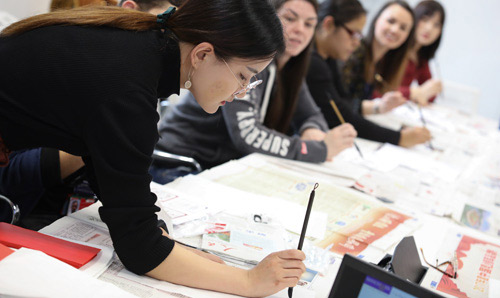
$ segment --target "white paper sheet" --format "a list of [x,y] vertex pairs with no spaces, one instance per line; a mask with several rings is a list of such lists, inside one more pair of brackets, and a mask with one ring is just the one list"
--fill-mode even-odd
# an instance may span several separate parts
[[489,282],[489,298],[498,298],[498,296],[500,292],[500,280],[494,279],[490,279]]
[[47,255],[41,252],[24,248],[22,248],[0,261],[0,296],[6,295],[18,297],[55,297],[53,298],[80,297],[84,298],[93,297],[136,297],[112,285],[98,280],[86,274],[81,272],[73,267]]

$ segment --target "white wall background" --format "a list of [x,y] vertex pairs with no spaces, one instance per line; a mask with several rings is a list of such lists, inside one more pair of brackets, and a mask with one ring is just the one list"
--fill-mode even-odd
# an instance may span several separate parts
[[[436,56],[439,63],[442,79],[478,88],[482,92],[479,104],[479,113],[484,116],[500,120],[500,18],[498,13],[500,9],[500,0],[482,0],[478,1],[462,0],[440,0],[447,13],[443,39]],[[0,11],[6,11],[18,18],[23,18],[48,11],[50,0],[0,0]],[[368,25],[372,17],[385,2],[385,0],[360,0],[369,12]],[[407,0],[413,7],[420,0]]]
[[0,11],[5,11],[14,16],[20,19],[28,17],[37,14],[48,12],[51,0],[0,0]]
[[[500,119],[500,18],[498,13],[500,9],[500,0],[482,0],[478,1],[462,0],[439,0],[444,7],[446,12],[445,26],[442,40],[436,56],[443,80],[447,80],[477,88],[481,93],[478,109],[479,114],[496,120]],[[367,28],[373,16],[386,1],[382,0],[360,0],[368,11]],[[406,0],[413,8],[420,0]]]

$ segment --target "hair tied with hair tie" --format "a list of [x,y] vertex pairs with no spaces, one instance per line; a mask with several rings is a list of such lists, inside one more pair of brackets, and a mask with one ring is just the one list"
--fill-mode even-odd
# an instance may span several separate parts
[[176,7],[169,7],[166,11],[161,14],[158,14],[157,17],[157,23],[161,24],[163,28],[165,28],[167,23],[167,21],[172,14],[176,11]]

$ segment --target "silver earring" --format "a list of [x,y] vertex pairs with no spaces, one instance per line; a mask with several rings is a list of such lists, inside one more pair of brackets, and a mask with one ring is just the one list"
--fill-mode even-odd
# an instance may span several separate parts
[[185,89],[190,89],[192,85],[191,78],[191,70],[192,70],[191,68],[188,74],[188,79],[184,84]]

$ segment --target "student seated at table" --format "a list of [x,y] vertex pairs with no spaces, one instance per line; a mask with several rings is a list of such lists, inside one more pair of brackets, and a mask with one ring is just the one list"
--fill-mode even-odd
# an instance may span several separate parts
[[[426,105],[430,102],[433,102],[435,98],[442,90],[442,84],[440,79],[433,79],[429,67],[429,62],[435,55],[441,40],[443,27],[445,19],[445,12],[443,6],[438,2],[434,0],[426,0],[419,3],[414,9],[416,23],[415,34],[415,42],[409,51],[408,62],[404,76],[399,90],[402,92],[405,97],[422,105]],[[412,87],[410,86],[415,79],[418,83],[418,86]]]
[[[158,225],[156,197],[150,190],[151,178],[148,173],[152,153],[158,138],[156,106],[159,98],[179,93],[180,86],[188,87],[206,112],[214,113],[223,102],[232,98],[235,93],[244,96],[249,78],[263,70],[284,47],[281,24],[270,3],[260,0],[188,0],[176,12],[173,8],[158,16],[116,7],[90,7],[59,11],[32,17],[9,26],[0,34],[0,82],[0,161],[7,162],[9,150],[43,147],[52,147],[83,158],[91,184],[103,206],[99,210],[100,217],[107,224],[116,253],[126,268],[137,274],[146,274],[152,277],[182,285],[225,292],[248,297],[264,297],[296,284],[305,269],[303,252],[296,250],[281,251],[269,255],[250,271],[221,264],[219,258],[176,244]],[[229,70],[237,74],[236,80]]]
[[[414,25],[414,19],[412,9],[405,1],[396,0],[387,2],[378,12],[371,23],[367,36],[361,40],[361,44],[344,65],[344,82],[353,110],[364,115],[382,113],[387,112],[407,101],[399,91],[394,91],[399,88],[403,74],[406,68],[405,60],[407,52],[413,43]],[[371,100],[374,91],[384,95],[382,99]]]
[[[315,104],[305,83],[305,77],[313,33],[317,22],[316,1],[273,1],[284,28],[284,36],[286,40],[286,51],[275,58],[271,65],[259,76],[241,76],[228,66],[227,72],[234,76],[234,80],[243,79],[249,88],[263,81],[247,95],[224,105],[218,112],[206,118],[196,100],[196,95],[189,94],[180,101],[173,110],[160,124],[160,140],[157,146],[163,150],[195,158],[205,169],[254,152],[290,159],[312,162],[321,162],[329,160],[346,148],[352,146],[356,132],[350,124],[345,124],[329,130],[320,110]],[[196,71],[191,76],[196,79]]]
[[[8,166],[0,168],[0,193],[8,197],[20,208],[21,220],[18,224],[27,228],[38,230],[51,223],[65,214],[65,206],[69,195],[73,193],[73,187],[82,181],[84,174],[82,170],[84,164],[81,158],[53,148],[38,148],[18,151],[9,154],[10,162]],[[180,0],[139,0],[135,1],[123,0],[120,5],[127,8],[139,10],[155,14],[161,13],[171,6],[180,4]],[[112,1],[59,1],[53,0],[51,4],[51,11],[74,8],[86,5],[117,5]],[[0,214],[0,220],[6,221],[10,216],[9,212],[5,211]]]
[[340,120],[329,101],[333,100],[346,122],[351,123],[357,131],[359,137],[380,142],[385,142],[407,147],[426,142],[430,139],[430,132],[425,128],[404,128],[400,131],[387,129],[367,120],[363,117],[349,108],[348,104],[349,100],[343,86],[339,65],[347,60],[360,44],[362,30],[366,21],[366,13],[359,0],[327,0],[320,5],[319,23],[317,27],[314,42],[314,46],[307,75],[307,84],[316,103],[320,108],[327,121],[330,128],[340,125]]

